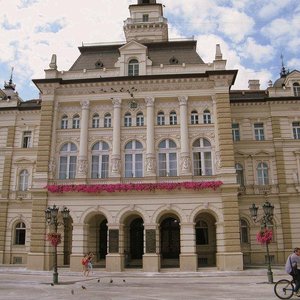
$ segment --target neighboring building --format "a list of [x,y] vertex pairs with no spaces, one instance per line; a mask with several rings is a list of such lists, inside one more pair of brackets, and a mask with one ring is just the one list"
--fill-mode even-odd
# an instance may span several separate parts
[[255,237],[261,226],[251,221],[248,207],[254,202],[261,206],[267,198],[275,207],[273,224],[274,240],[269,246],[273,263],[284,263],[287,254],[300,243],[298,214],[300,210],[299,198],[300,186],[300,73],[282,70],[281,77],[264,91],[259,89],[259,81],[250,81],[248,91],[231,91],[238,70],[226,70],[220,47],[216,46],[215,61],[205,64],[196,52],[196,40],[172,41],[168,39],[168,22],[163,16],[163,5],[153,0],[139,1],[129,6],[130,16],[124,23],[126,43],[87,45],[79,47],[80,55],[69,71],[58,71],[54,54],[44,79],[33,80],[41,93],[41,99],[24,102],[18,97],[11,79],[0,92],[0,264],[24,264],[30,269],[51,269],[53,262],[52,248],[44,238],[49,229],[45,221],[45,210],[50,206],[68,207],[71,217],[66,227],[58,229],[62,234],[62,242],[58,248],[59,265],[70,265],[71,270],[81,270],[80,260],[84,253],[92,251],[96,254],[95,264],[109,271],[119,271],[132,267],[154,272],[163,268],[178,267],[182,271],[194,271],[207,266],[215,266],[221,270],[242,270],[244,265],[265,263],[265,248],[257,243]]

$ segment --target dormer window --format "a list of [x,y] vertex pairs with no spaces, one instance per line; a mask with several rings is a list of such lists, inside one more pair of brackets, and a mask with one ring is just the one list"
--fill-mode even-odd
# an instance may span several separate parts
[[297,82],[293,84],[294,97],[295,96],[300,96],[300,84]]
[[103,68],[104,67],[104,63],[103,65],[102,61],[98,60],[95,64],[95,67],[99,69],[99,68]]
[[169,63],[175,65],[173,64],[178,64],[179,62],[177,58],[173,56],[173,57],[170,58]]
[[128,76],[138,76],[139,74],[139,64],[138,60],[134,59],[133,59],[129,61],[128,66]]

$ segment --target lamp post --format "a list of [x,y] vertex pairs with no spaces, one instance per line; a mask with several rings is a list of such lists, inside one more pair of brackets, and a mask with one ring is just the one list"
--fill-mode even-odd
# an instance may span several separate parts
[[[66,222],[66,221],[69,217],[69,209],[66,208],[68,207],[62,207],[64,208],[60,211],[61,217],[62,215],[63,222],[58,222],[59,208],[55,205],[51,206],[53,207],[48,207],[45,211],[45,218],[48,225],[53,226],[55,235],[57,236],[59,226],[65,226]],[[58,280],[57,259],[57,243],[53,243],[55,244],[52,244],[54,248],[54,258],[53,277],[53,284],[58,284]]]
[[[257,220],[258,208],[254,203],[249,207],[250,213],[251,216],[254,222],[260,222],[264,229],[266,229],[269,223],[270,225],[273,218],[274,206],[269,201],[265,201],[265,202],[262,207],[263,207],[263,211],[264,213],[263,217],[259,220]],[[268,283],[273,283],[273,273],[271,267],[271,265],[268,242],[266,242],[267,259],[268,265],[268,270],[267,274],[268,278]]]

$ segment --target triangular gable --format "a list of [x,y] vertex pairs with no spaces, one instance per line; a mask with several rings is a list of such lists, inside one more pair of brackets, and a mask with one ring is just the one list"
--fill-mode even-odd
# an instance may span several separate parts
[[120,53],[125,52],[137,51],[140,52],[147,51],[147,47],[141,44],[134,40],[131,40],[131,41],[127,43],[121,47],[119,49]]

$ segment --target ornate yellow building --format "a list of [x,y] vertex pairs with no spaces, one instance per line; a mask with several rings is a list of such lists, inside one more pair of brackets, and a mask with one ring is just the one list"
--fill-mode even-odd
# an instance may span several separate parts
[[0,264],[22,264],[31,269],[41,270],[53,268],[53,249],[44,238],[49,231],[44,214],[48,206],[66,207],[71,211],[67,226],[58,229],[62,236],[62,242],[58,247],[58,265],[70,265],[71,270],[81,270],[80,260],[84,253],[92,251],[96,254],[95,265],[110,271],[121,271],[127,268],[141,268],[145,271],[157,272],[164,268],[176,267],[183,271],[195,271],[207,266],[215,266],[220,270],[242,270],[244,265],[266,263],[265,248],[258,244],[255,237],[261,226],[253,222],[249,214],[249,206],[254,202],[261,205],[268,199],[275,207],[272,225],[274,238],[270,246],[271,260],[277,264],[283,263],[287,255],[300,241],[298,215],[299,211],[300,173],[300,73],[282,71],[280,78],[265,90],[260,90],[258,81],[249,81],[249,90],[241,91],[231,90],[238,70],[227,70],[219,45],[216,45],[215,61],[205,64],[196,51],[196,40],[171,41],[168,37],[168,24],[163,15],[163,5],[153,0],[138,0],[136,5],[129,5],[130,17],[124,23],[125,42],[121,44],[85,44],[79,47],[80,55],[69,71],[59,71],[54,54],[43,79],[33,80],[41,93],[41,98],[25,102],[20,99],[11,79],[0,92]]

